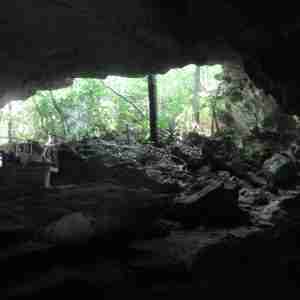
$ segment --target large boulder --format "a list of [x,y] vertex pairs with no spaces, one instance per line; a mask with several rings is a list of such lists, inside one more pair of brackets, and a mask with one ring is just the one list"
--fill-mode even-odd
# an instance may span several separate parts
[[74,243],[80,243],[85,242],[92,238],[95,234],[96,230],[95,225],[95,218],[85,215],[81,212],[77,212],[65,216],[58,220],[50,224],[46,227],[44,232],[44,236],[48,241],[56,243],[67,243],[65,244]]
[[42,238],[50,242],[61,244],[71,244],[84,243],[94,239],[110,240],[114,242],[120,240],[120,242],[142,237],[146,234],[153,228],[153,224],[159,220],[164,212],[169,206],[170,201],[168,196],[161,194],[154,194],[150,190],[144,189],[135,190],[113,185],[96,186],[66,190],[47,196],[47,201],[52,202],[52,206],[58,205],[62,207],[68,208],[72,211],[59,217],[54,215],[48,217],[49,221],[43,226],[41,226]]
[[211,180],[200,190],[189,195],[182,195],[176,199],[174,205],[168,215],[169,218],[180,222],[186,226],[191,227],[199,225],[226,226],[235,226],[248,221],[248,218],[242,210],[238,206],[238,188],[234,183],[224,182],[221,180]]
[[282,152],[284,153],[278,153],[274,155],[269,159],[264,162],[263,169],[264,174],[266,175],[269,181],[275,184],[284,184],[288,183],[295,178],[297,174],[296,163],[295,159],[288,153]]

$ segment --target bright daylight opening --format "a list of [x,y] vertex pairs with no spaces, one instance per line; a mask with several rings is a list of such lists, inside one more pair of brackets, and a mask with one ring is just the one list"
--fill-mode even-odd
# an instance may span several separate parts
[[[0,127],[0,144],[28,140],[34,140],[46,143],[50,134],[65,139],[78,139],[88,136],[97,136],[113,134],[120,134],[130,132],[133,138],[139,141],[147,140],[149,127],[148,90],[146,78],[130,78],[110,76],[104,80],[79,78],[74,80],[73,85],[67,88],[51,91],[40,91],[26,101],[12,101],[1,110]],[[196,69],[195,65],[189,65],[181,69],[174,69],[163,75],[157,75],[158,95],[158,125],[161,135],[176,131],[180,135],[189,131],[196,130],[209,136],[212,132],[212,114],[213,98],[217,96],[219,86],[221,82],[222,66],[218,65],[200,67]],[[198,83],[194,80],[198,78]]]
[[274,118],[278,118],[279,110],[273,98],[255,87],[240,66],[225,64],[204,66],[188,65],[183,68],[173,69],[165,74],[155,76],[156,93],[154,119],[151,115],[151,96],[149,92],[149,77],[137,78],[132,78],[109,76],[104,80],[85,78],[75,78],[72,86],[52,91],[39,91],[25,101],[12,101],[0,110],[0,142],[4,148],[6,144],[19,143],[30,140],[44,144],[54,139],[64,141],[72,141],[90,137],[115,138],[130,143],[143,143],[154,139],[151,134],[155,133],[151,127],[155,127],[159,141],[163,143],[183,139],[191,132],[206,136],[212,136],[221,134],[230,136],[236,144],[243,147],[245,138],[253,131],[264,127],[273,128],[275,123],[279,130],[287,130],[295,120],[287,116],[282,124],[278,121],[274,122]]

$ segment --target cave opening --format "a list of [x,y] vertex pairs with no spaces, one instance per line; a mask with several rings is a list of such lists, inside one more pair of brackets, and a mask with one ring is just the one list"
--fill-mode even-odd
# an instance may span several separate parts
[[[217,0],[206,1],[134,0],[129,1],[3,0],[0,12],[0,107],[7,105],[0,114],[0,249],[1,299],[46,299],[79,297],[109,299],[132,297],[148,299],[172,299],[196,296],[211,299],[276,296],[291,298],[299,293],[299,260],[300,137],[299,130],[300,94],[298,73],[300,21],[297,3]],[[222,65],[221,75],[209,70],[216,64]],[[209,91],[207,80],[219,83]],[[113,80],[108,75],[132,77]],[[26,101],[8,102],[31,97]],[[183,67],[184,71],[168,70]]]
[[[14,141],[34,140],[45,144],[51,135],[67,140],[78,140],[88,136],[97,136],[121,133],[125,135],[128,130],[134,135],[138,141],[146,141],[149,135],[149,115],[147,77],[132,78],[113,76],[109,76],[104,80],[89,78],[75,78],[70,86],[55,90],[41,90],[25,101],[12,101],[4,106],[1,110],[0,132],[1,144]],[[217,96],[217,90],[222,80],[223,72],[221,65],[203,66],[188,65],[182,68],[173,69],[163,75],[157,75],[158,103],[158,125],[161,135],[176,131],[182,135],[196,129],[202,134],[211,135],[212,123],[212,98]],[[224,106],[223,102],[220,106]]]
[[[26,156],[25,162],[31,156],[41,162],[44,152],[39,149],[57,143],[74,143],[87,139],[115,140],[126,145],[151,143],[151,111],[149,93],[149,77],[129,77],[109,76],[105,79],[83,78],[68,79],[69,86],[55,90],[39,90],[25,101],[11,101],[0,110],[0,146],[2,153],[2,167],[4,154],[11,154],[21,160]],[[273,136],[278,134],[283,148],[292,144],[290,139],[295,140],[299,124],[297,117],[284,113],[274,97],[255,85],[246,73],[242,64],[228,61],[222,64],[200,65],[191,64],[181,68],[172,69],[165,73],[156,75],[157,103],[158,110],[155,124],[160,145],[164,146],[190,139],[192,144],[199,136],[228,139],[246,155],[255,156],[260,148],[258,140],[259,135],[270,134],[270,143],[262,149],[271,147]],[[40,145],[40,147],[32,147],[32,142]],[[269,156],[263,155],[259,159],[265,159]],[[38,153],[33,153],[34,148]]]
[[[55,90],[42,90],[38,91],[26,101],[12,101],[0,110],[0,143],[4,144],[8,142],[32,140],[45,144],[51,136],[67,140],[77,140],[87,137],[119,134],[140,142],[149,139],[149,99],[147,84],[147,77],[133,78],[113,76],[109,76],[104,80],[89,78],[75,78],[68,87]],[[274,119],[281,111],[273,97],[256,87],[240,65],[232,63],[227,63],[223,65],[210,65],[204,66],[188,65],[183,68],[173,69],[162,75],[157,75],[158,105],[158,123],[159,133],[163,138],[167,135],[177,134],[180,138],[192,131],[209,136],[231,129],[236,135],[246,136],[255,128],[262,128],[268,123],[269,129],[282,126],[279,130],[285,129],[285,124],[279,124]]]
[[[243,65],[231,60],[219,64],[200,65],[190,64],[163,73],[138,77],[108,76],[104,79],[86,77],[69,79],[66,88],[37,90],[26,100],[9,101],[0,111],[0,192],[2,201],[0,205],[0,232],[3,238],[3,245],[0,249],[3,269],[7,274],[5,294],[16,297],[41,297],[106,292],[109,299],[119,293],[138,294],[140,289],[155,299],[157,295],[175,296],[183,291],[218,293],[214,286],[227,287],[233,279],[242,286],[240,274],[260,285],[265,275],[274,283],[278,267],[285,275],[291,265],[274,263],[282,254],[282,245],[289,245],[285,255],[288,259],[296,257],[293,237],[285,237],[281,229],[287,230],[298,219],[295,205],[300,193],[300,139],[298,118],[283,111],[279,100],[257,85],[247,74]],[[150,76],[155,85],[155,99],[151,99]],[[151,119],[151,101],[155,101],[154,128]],[[266,264],[266,271],[258,275],[256,269]],[[152,130],[157,131],[157,141],[153,141]],[[227,269],[233,270],[232,278],[227,276]],[[283,283],[289,285],[289,281],[284,278]]]

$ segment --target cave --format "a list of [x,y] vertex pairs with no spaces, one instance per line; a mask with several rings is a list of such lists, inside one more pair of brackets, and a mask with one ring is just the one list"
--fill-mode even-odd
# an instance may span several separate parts
[[[89,142],[83,144],[75,151],[62,147],[59,153],[62,163],[58,167],[69,171],[60,178],[54,165],[49,164],[30,169],[18,168],[22,181],[18,189],[15,167],[3,170],[3,156],[1,156],[0,176],[1,188],[0,218],[2,299],[52,299],[59,296],[84,296],[90,298],[95,294],[105,299],[128,296],[156,299],[192,295],[201,297],[288,296],[299,292],[299,196],[299,146],[287,143],[291,148],[268,157],[260,157],[266,174],[232,159],[229,164],[219,152],[219,147],[229,155],[235,151],[219,140],[190,135],[185,149],[175,146],[166,153],[147,146],[137,150],[139,169],[123,161],[86,160],[76,154],[90,151]],[[26,99],[40,90],[51,90],[70,86],[77,77],[104,79],[110,75],[121,75],[133,78],[153,74],[164,74],[173,68],[189,65],[221,65],[242,70],[256,86],[270,96],[285,113],[299,116],[300,110],[298,99],[300,92],[297,72],[300,66],[298,37],[300,21],[296,3],[241,2],[225,0],[199,1],[142,0],[120,1],[80,1],[58,0],[22,1],[10,0],[3,3],[0,13],[0,30],[2,38],[0,49],[0,107],[16,99]],[[159,161],[157,157],[166,159],[168,172],[168,159],[176,157],[172,175],[180,184],[170,181],[165,184],[160,161],[157,168],[146,168],[147,160]],[[99,146],[106,154],[120,151],[106,141]],[[39,155],[42,150],[32,142],[28,150],[24,144],[18,151],[31,154],[34,147]],[[49,189],[49,173],[63,185]],[[271,134],[260,139],[273,141],[275,137]],[[187,169],[179,167],[183,160]]]
[[[109,74],[123,74],[133,76],[140,74],[164,72],[173,66],[182,66],[188,63],[206,64],[214,62],[237,61],[243,64],[247,72],[258,85],[271,92],[286,110],[297,112],[297,77],[290,67],[296,70],[299,62],[297,58],[298,48],[297,38],[298,28],[297,11],[294,4],[283,7],[279,4],[273,4],[270,15],[270,5],[260,3],[257,10],[255,3],[239,5],[231,1],[213,1],[209,3],[196,3],[192,1],[183,1],[177,4],[167,1],[162,5],[157,0],[150,4],[141,0],[136,0],[128,4],[113,1],[102,6],[91,0],[84,6],[77,2],[73,3],[66,1],[46,1],[38,4],[32,1],[22,4],[13,1],[6,4],[1,13],[1,31],[3,35],[1,51],[1,100],[3,104],[10,99],[17,99],[27,96],[38,88],[62,86],[68,84],[68,79],[78,76],[103,77]],[[205,14],[198,19],[198,12]],[[217,20],[212,23],[211,14]]]

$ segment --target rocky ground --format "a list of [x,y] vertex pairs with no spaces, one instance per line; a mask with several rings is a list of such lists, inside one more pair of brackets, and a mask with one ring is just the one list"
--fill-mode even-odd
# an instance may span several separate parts
[[300,257],[298,249],[300,193],[297,143],[270,152],[259,150],[257,156],[244,157],[234,145],[224,139],[211,139],[191,134],[185,141],[160,148],[147,145],[130,145],[93,139],[74,144],[62,145],[59,152],[60,171],[52,180],[52,189],[33,188],[29,186],[1,187],[0,232],[1,298],[52,299],[56,297],[95,296],[110,300],[119,297],[141,297],[145,299],[161,299],[191,295],[240,298],[246,295],[255,297],[288,296],[298,293],[300,265]]

